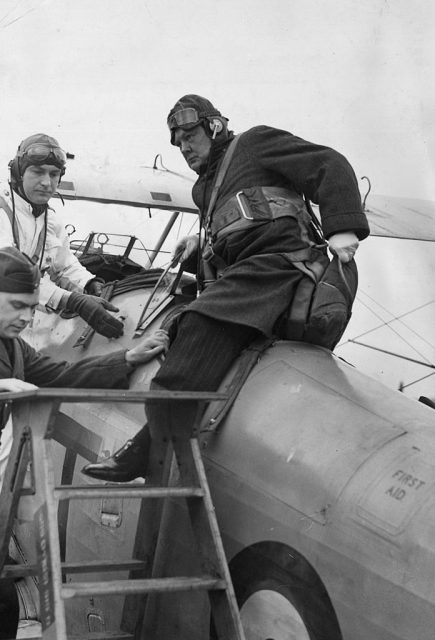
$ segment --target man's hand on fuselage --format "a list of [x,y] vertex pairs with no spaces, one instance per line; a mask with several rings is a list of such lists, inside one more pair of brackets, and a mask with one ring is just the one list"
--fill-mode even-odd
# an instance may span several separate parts
[[163,330],[158,330],[151,336],[146,338],[137,346],[127,351],[125,357],[128,364],[135,366],[148,362],[158,355],[166,353],[169,347],[169,337],[167,332]]
[[26,382],[22,380],[14,378],[8,378],[4,379],[0,379],[0,392],[7,392],[5,391],[13,392],[17,392],[33,390],[38,388],[37,386],[31,383]]

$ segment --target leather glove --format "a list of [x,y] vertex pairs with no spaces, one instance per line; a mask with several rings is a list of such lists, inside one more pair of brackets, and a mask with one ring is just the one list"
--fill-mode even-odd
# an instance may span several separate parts
[[173,251],[172,256],[172,263],[174,266],[179,262],[184,262],[198,250],[199,244],[199,235],[192,235],[190,236],[186,236],[180,239],[177,243]]
[[81,317],[98,333],[109,338],[115,338],[120,337],[123,333],[123,323],[119,320],[111,315],[108,311],[118,311],[118,308],[102,298],[94,296],[72,292],[68,298],[65,307],[65,311],[77,313]]
[[359,245],[359,240],[354,232],[343,232],[332,235],[328,240],[329,248],[332,254],[337,255],[340,262],[345,263],[353,259],[355,253]]
[[101,296],[105,283],[103,279],[97,277],[89,280],[84,289],[84,293],[96,296]]

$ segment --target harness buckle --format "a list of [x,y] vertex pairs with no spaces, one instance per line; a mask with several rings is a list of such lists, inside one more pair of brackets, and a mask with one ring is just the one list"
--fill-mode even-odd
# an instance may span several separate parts
[[208,235],[207,239],[202,249],[202,259],[206,261],[208,261],[212,259],[215,254],[213,249],[211,235]]
[[248,215],[248,214],[245,209],[241,199],[241,195],[245,195],[242,189],[241,191],[237,192],[235,196],[240,209],[243,217],[248,220],[254,220],[254,218],[252,215]]

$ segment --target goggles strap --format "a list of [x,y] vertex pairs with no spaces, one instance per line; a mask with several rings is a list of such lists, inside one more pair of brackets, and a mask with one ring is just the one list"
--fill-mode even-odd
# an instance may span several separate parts
[[49,145],[41,144],[36,144],[30,146],[24,151],[18,153],[17,155],[21,158],[27,155],[30,160],[32,159],[36,160],[40,162],[52,156],[59,162],[61,162],[64,166],[66,163],[66,153],[59,147]]

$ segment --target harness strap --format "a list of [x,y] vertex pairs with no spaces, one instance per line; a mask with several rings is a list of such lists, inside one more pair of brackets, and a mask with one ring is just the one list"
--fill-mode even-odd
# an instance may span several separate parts
[[202,283],[203,289],[216,279],[217,272],[221,272],[227,267],[222,258],[214,254],[211,242],[211,235],[210,228],[213,211],[218,194],[220,188],[230,163],[239,140],[242,134],[237,134],[230,143],[226,151],[215,176],[209,203],[204,224],[207,242],[202,252],[202,264],[203,276]]
[[216,403],[217,408],[201,427],[201,433],[208,432],[215,432],[219,426],[226,417],[237,397],[243,384],[244,384],[253,368],[258,362],[263,354],[274,342],[274,338],[267,338],[262,336],[252,342],[241,354],[237,362],[237,367],[233,376],[224,390],[227,395],[227,400],[223,403]]
[[[0,195],[0,209],[4,210],[8,218],[11,225],[14,242],[17,249],[21,251],[18,228],[16,218],[13,213],[7,202]],[[43,228],[40,231],[37,242],[37,244],[34,255],[30,258],[35,262],[37,262],[42,253],[46,233],[47,221],[45,217]]]
[[291,217],[297,220],[301,226],[301,230],[307,235],[306,229],[310,222],[305,206],[303,198],[296,193],[286,188],[258,186],[242,190],[230,198],[220,207],[216,211],[210,226],[212,241],[223,238],[228,234],[248,227],[255,223],[260,223],[284,217]]
[[[298,252],[290,252],[285,254],[290,261],[316,285],[320,280],[324,273],[329,263],[329,259],[326,253],[319,255],[314,260],[310,259],[310,254],[309,256],[310,248],[301,250]],[[302,252],[308,252],[304,255]],[[303,258],[298,256],[303,255]]]
[[218,194],[220,188],[232,158],[237,145],[240,138],[241,134],[237,134],[230,143],[226,151],[216,174],[205,219],[205,226],[207,232],[210,225],[213,211],[213,210]]
[[18,231],[18,227],[16,219],[11,209],[8,204],[4,199],[4,198],[0,196],[0,208],[4,210],[8,218],[11,225],[14,241],[17,249],[20,250],[19,236]]
[[[291,326],[291,337],[289,334],[287,339],[298,340],[302,340],[309,311],[313,295],[316,285],[310,278],[303,277],[300,281],[296,289],[290,306],[285,317],[286,319],[287,335],[288,333],[288,326]],[[281,333],[279,329],[277,333]]]
[[[45,241],[47,226],[47,221],[46,216],[44,220],[44,225],[40,232],[38,239],[37,244],[33,258],[32,258],[34,262],[37,262],[42,256]],[[42,267],[41,263],[40,265],[40,269]]]
[[[314,287],[320,280],[326,268],[329,263],[329,259],[326,253],[321,254],[316,251],[317,255],[313,256],[313,246],[308,246],[301,249],[283,254],[287,259],[307,277]],[[204,271],[205,276],[204,283],[205,285],[216,280],[216,272],[218,276],[226,269],[227,265],[223,259],[219,255],[214,253],[211,245],[207,245],[203,251]],[[207,268],[210,264],[214,270],[207,279],[208,272]],[[263,257],[273,256],[276,254],[257,254]],[[319,245],[316,249],[320,249]]]

